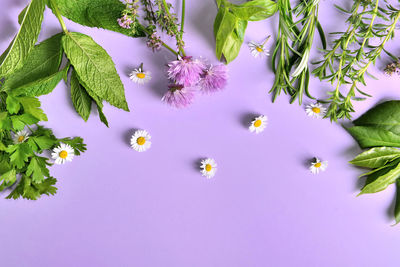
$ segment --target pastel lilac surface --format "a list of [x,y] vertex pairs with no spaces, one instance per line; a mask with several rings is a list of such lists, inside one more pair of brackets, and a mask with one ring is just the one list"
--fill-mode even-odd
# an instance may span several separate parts
[[[103,126],[94,113],[86,124],[74,111],[69,99],[70,91],[62,82],[51,95],[41,97],[43,107],[49,118],[48,126],[53,128],[57,136],[82,136],[88,145],[88,151],[71,162],[51,167],[52,174],[59,179],[57,195],[34,201],[4,199],[5,194],[0,194],[0,244],[1,266],[13,267],[64,266],[214,267],[317,266],[399,266],[398,249],[400,242],[400,226],[392,227],[392,213],[386,209],[392,204],[395,192],[393,186],[379,194],[356,197],[360,186],[356,178],[363,172],[347,164],[361,150],[340,125],[308,117],[303,107],[290,103],[287,97],[281,97],[273,105],[267,93],[275,79],[266,60],[253,58],[245,44],[236,60],[229,65],[229,80],[225,90],[209,96],[197,95],[195,103],[186,109],[177,110],[159,101],[167,89],[168,80],[165,74],[165,64],[175,59],[164,49],[154,55],[144,40],[134,39],[112,32],[84,27],[67,21],[70,31],[81,31],[92,36],[112,57],[125,85],[130,114],[106,105],[104,111],[109,118],[110,128]],[[187,22],[185,28],[186,52],[196,58],[202,56],[216,64],[212,27],[216,12],[214,0],[187,0]],[[388,77],[381,72],[390,59],[384,56],[371,71],[379,80],[368,79],[366,91],[375,97],[355,105],[356,117],[377,103],[387,99],[399,99],[399,76]],[[0,50],[4,51],[18,29],[17,15],[28,1],[2,0],[0,12]],[[261,41],[269,34],[273,36],[267,45],[270,51],[277,24],[277,16],[270,20],[250,23],[244,42]],[[321,23],[328,32],[344,30],[345,17],[334,10],[332,1],[322,1],[320,11]],[[152,146],[147,152],[139,153],[130,148],[130,136],[138,129],[144,129],[151,133]],[[152,80],[144,85],[134,84],[128,74],[142,62],[152,74]],[[53,14],[47,10],[40,41],[60,31],[59,25]],[[218,171],[213,179],[202,178],[199,167],[203,158],[214,158],[218,164]],[[248,129],[250,121],[261,114],[268,116],[268,126],[264,132],[254,136]],[[308,168],[313,156],[329,162],[328,170],[313,176]],[[310,87],[314,94],[326,92],[330,85],[312,79]],[[392,41],[391,50],[398,53],[400,44]],[[347,1],[333,1],[346,6]]]

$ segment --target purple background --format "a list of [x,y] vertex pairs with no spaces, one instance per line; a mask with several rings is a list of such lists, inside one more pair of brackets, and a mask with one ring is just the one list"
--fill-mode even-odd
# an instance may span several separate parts
[[[86,28],[67,21],[68,29],[89,34],[104,47],[112,57],[124,84],[131,113],[124,112],[106,105],[105,112],[110,122],[110,129],[102,125],[94,113],[86,124],[73,110],[67,87],[62,82],[51,95],[40,97],[49,119],[47,126],[52,127],[58,136],[83,136],[89,150],[69,164],[51,167],[52,174],[58,178],[58,193],[53,197],[44,197],[37,201],[5,200],[6,193],[0,194],[0,265],[10,267],[19,266],[93,266],[188,267],[341,266],[399,266],[400,226],[391,227],[394,192],[393,186],[379,194],[355,197],[359,190],[357,178],[362,171],[346,163],[360,151],[353,140],[340,125],[307,117],[302,106],[288,104],[288,98],[283,96],[273,105],[267,92],[275,79],[265,60],[253,59],[245,45],[237,59],[229,65],[230,78],[227,90],[212,96],[199,96],[193,106],[184,110],[174,110],[159,101],[166,88],[164,64],[174,58],[165,51],[155,54],[145,47],[144,40],[130,38],[108,31]],[[214,0],[188,0],[186,32],[187,52],[194,56],[203,56],[216,63],[212,26],[216,11]],[[384,99],[399,98],[399,77],[385,77],[380,70],[389,59],[384,56],[373,72],[380,80],[368,80],[368,90],[375,97],[355,105],[357,116]],[[28,0],[1,0],[0,21],[0,51],[4,50],[18,29],[17,16]],[[344,17],[334,10],[332,0],[321,3],[321,20],[327,32],[344,30]],[[147,129],[152,136],[153,147],[145,153],[133,152],[128,142],[132,129]],[[250,23],[245,41],[260,41],[269,34],[275,35],[276,21],[276,17],[267,21]],[[138,86],[130,81],[127,74],[141,63],[154,74],[151,82],[145,86]],[[199,158],[214,157],[219,167],[216,177],[207,181],[198,171]],[[255,136],[246,129],[251,116],[265,113],[269,118],[269,125],[264,133]],[[306,161],[314,155],[329,161],[329,170],[315,177],[308,172]],[[40,41],[59,31],[60,26],[51,12],[46,11]],[[330,89],[329,84],[312,79],[311,90],[317,94]],[[399,46],[392,42],[392,52],[399,53]]]

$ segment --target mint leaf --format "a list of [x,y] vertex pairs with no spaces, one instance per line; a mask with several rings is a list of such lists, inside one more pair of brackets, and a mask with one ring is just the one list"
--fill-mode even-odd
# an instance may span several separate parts
[[0,58],[0,76],[6,76],[12,72],[16,69],[22,66],[25,60],[33,48],[38,38],[41,27],[45,5],[44,0],[32,0],[28,6],[21,22],[20,28],[17,34],[14,38],[10,45]]
[[395,134],[389,131],[384,129],[371,127],[361,126],[355,126],[347,129],[347,131],[356,139],[359,144],[361,148],[377,147],[381,146],[396,147],[400,147],[400,135]]
[[145,35],[144,31],[137,25],[134,30],[121,28],[116,20],[122,16],[122,12],[125,8],[125,5],[118,0],[96,0],[95,2],[92,0],[55,0],[55,2],[62,15],[71,20],[82,25],[93,27],[101,28],[117,32],[134,37],[144,37]]
[[400,221],[400,181],[398,178],[396,181],[396,197],[395,208],[394,212],[396,224],[398,224]]
[[34,47],[31,52],[28,56],[23,66],[14,72],[5,81],[3,89],[12,91],[14,89],[44,78],[49,76],[57,72],[60,65],[63,52],[61,42],[62,33],[54,35],[52,38],[47,39]]
[[395,148],[387,147],[376,147],[362,153],[349,162],[354,165],[362,167],[375,168],[382,167],[388,162],[400,157],[400,150]]
[[124,92],[124,88],[116,70],[113,62],[111,58],[103,48],[94,42],[92,38],[84,34],[71,32],[63,36],[62,42],[66,54],[77,73],[80,80],[82,80],[86,88],[88,88],[98,96],[116,107],[129,111]]
[[376,193],[385,189],[391,184],[393,184],[400,175],[400,164],[399,164],[383,175],[379,176],[377,179],[370,183],[364,186],[359,195],[364,194]]
[[37,96],[45,95],[51,93],[60,81],[61,81],[67,70],[67,67],[62,70],[55,73],[47,77],[33,81],[33,82],[29,83],[17,88],[13,89],[10,93],[14,95]]
[[87,121],[90,115],[92,103],[92,99],[86,91],[84,87],[80,84],[76,73],[74,69],[73,70],[71,74],[71,96],[72,102],[75,108],[75,109],[78,113],[84,120],[85,121]]

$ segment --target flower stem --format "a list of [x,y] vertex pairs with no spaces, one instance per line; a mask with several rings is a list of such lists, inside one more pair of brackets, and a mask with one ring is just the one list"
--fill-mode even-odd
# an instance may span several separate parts
[[57,6],[54,1],[55,0],[49,0],[50,2],[50,4],[54,13],[54,14],[57,18],[58,19],[64,33],[68,34],[68,31],[66,26],[63,20],[59,10]]
[[[177,52],[165,43],[162,40],[161,42],[162,46],[164,46],[166,48],[176,56],[178,57],[179,55]],[[138,23],[138,24],[147,35],[149,36],[153,33],[149,31],[146,27],[141,24]]]
[[182,38],[183,35],[184,28],[185,18],[185,2],[187,1],[183,0],[182,1],[182,6],[181,23],[180,32]]

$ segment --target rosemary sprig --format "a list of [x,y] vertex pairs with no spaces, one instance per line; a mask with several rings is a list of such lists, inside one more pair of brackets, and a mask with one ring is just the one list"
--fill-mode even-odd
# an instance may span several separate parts
[[[275,74],[275,81],[270,91],[273,95],[273,101],[282,91],[291,96],[291,104],[297,99],[301,105],[304,94],[313,99],[308,90],[310,74],[308,64],[309,58],[313,43],[315,31],[317,28],[323,44],[325,48],[325,39],[322,28],[318,21],[318,14],[319,0],[302,0],[296,7],[292,9],[289,0],[278,0],[279,12],[279,23],[278,36],[272,59],[273,70]],[[293,14],[298,19],[297,21],[293,21]]]
[[[351,9],[347,12],[344,8],[336,7],[340,10],[350,15],[347,21],[349,25],[346,31],[332,34],[340,34],[340,37],[333,42],[333,46],[331,50],[323,50],[324,54],[324,60],[314,63],[319,65],[312,73],[322,80],[326,80],[335,85],[335,89],[329,92],[330,97],[322,102],[330,103],[326,116],[333,121],[344,118],[351,119],[351,113],[354,112],[352,101],[365,99],[356,95],[357,92],[363,96],[369,97],[370,95],[362,91],[358,86],[359,83],[365,85],[365,74],[373,78],[375,78],[367,71],[371,64],[374,64],[384,51],[392,57],[394,57],[384,49],[387,42],[393,37],[395,28],[399,20],[400,11],[392,6],[388,5],[382,7],[379,0],[370,1],[362,0],[355,0]],[[343,95],[341,91],[342,86],[347,84],[351,86],[346,95]],[[369,43],[372,38],[380,38],[379,45],[370,45]]]

